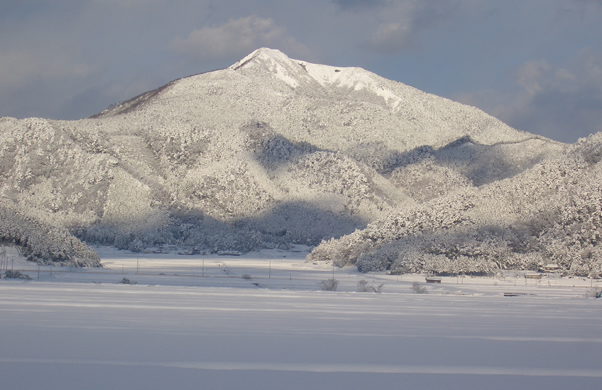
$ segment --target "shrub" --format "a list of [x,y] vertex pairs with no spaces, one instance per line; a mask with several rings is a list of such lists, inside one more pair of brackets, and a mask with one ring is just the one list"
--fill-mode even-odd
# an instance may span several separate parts
[[422,286],[419,282],[413,282],[412,286],[411,288],[414,293],[421,294],[427,294],[428,292],[426,286]]
[[357,291],[360,292],[372,292],[381,293],[384,283],[383,283],[376,287],[373,286],[368,284],[368,281],[364,280],[360,280],[357,284]]
[[142,241],[140,239],[136,238],[131,242],[129,243],[128,248],[131,252],[142,252],[145,248],[146,247]]
[[119,283],[124,284],[134,285],[138,283],[134,281],[132,281],[129,279],[124,277]]
[[329,291],[336,291],[336,290],[338,286],[338,280],[332,278],[330,279],[322,280],[319,284],[322,290]]
[[243,273],[242,278],[248,280],[252,279],[251,275],[249,274],[244,274]]
[[5,278],[10,279],[20,279],[31,280],[31,277],[27,275],[20,272],[21,271],[6,270],[4,274]]
[[372,286],[369,286],[367,281],[365,280],[360,280],[357,284],[357,291],[360,292],[367,292],[371,291],[370,288]]

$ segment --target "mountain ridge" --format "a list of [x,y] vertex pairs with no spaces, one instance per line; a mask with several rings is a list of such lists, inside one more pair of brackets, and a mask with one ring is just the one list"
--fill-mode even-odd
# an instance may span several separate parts
[[[227,68],[212,72],[203,73],[175,80],[157,89],[141,95],[131,100],[147,100],[167,95],[160,104],[168,104],[169,98],[185,97],[191,99],[196,98],[195,103],[207,106],[206,102],[199,98],[212,95],[217,98],[221,93],[220,82],[232,80],[257,91],[268,91],[271,98],[278,97],[283,100],[304,97],[304,81],[310,84],[312,100],[324,99],[323,92],[332,90],[329,99],[335,98],[348,103],[362,102],[374,106],[386,106],[397,114],[403,110],[388,105],[382,94],[396,100],[395,106],[407,100],[402,120],[409,118],[416,121],[415,116],[425,117],[430,120],[429,126],[434,127],[437,114],[425,115],[426,109],[443,111],[433,101],[452,111],[440,121],[451,120],[452,114],[460,113],[466,117],[474,116],[485,129],[481,129],[472,122],[467,122],[455,127],[467,127],[443,138],[440,128],[435,138],[439,138],[438,142],[417,142],[407,147],[418,146],[425,144],[442,146],[464,135],[469,135],[478,142],[485,144],[503,141],[516,141],[539,136],[515,130],[476,108],[468,106],[426,93],[398,82],[391,81],[359,68],[347,68],[313,64],[303,61],[289,59],[286,55],[276,50],[263,48],[255,51],[242,60]],[[239,90],[237,94],[251,102],[253,106],[262,106],[250,114],[234,116],[235,118],[254,117],[259,121],[269,122],[269,117],[274,115],[274,110],[261,105],[263,96],[259,99],[251,93],[238,85]],[[496,126],[497,134],[489,134],[490,139],[483,139],[485,130]],[[307,102],[302,102],[301,108],[315,110],[316,107]],[[105,112],[102,117],[123,113],[114,109]],[[256,83],[251,76],[257,76],[258,72],[262,77]],[[341,117],[349,113],[339,106]],[[364,92],[374,95],[369,98],[360,95]],[[296,113],[289,112],[287,117],[294,117]],[[402,123],[409,128],[413,127],[411,123]],[[319,82],[319,76],[328,81]],[[349,118],[346,123],[352,122],[354,118]],[[330,88],[315,88],[317,85]],[[289,106],[291,102],[287,101],[284,107]],[[411,104],[415,100],[419,103]]]

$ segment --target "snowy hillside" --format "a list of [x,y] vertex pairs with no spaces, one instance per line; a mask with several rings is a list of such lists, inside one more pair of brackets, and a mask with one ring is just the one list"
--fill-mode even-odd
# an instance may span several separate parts
[[[496,185],[529,174],[530,170],[565,152],[565,145],[511,128],[479,110],[383,78],[359,68],[340,68],[290,59],[280,51],[259,49],[229,68],[180,79],[115,106],[91,118],[75,121],[0,118],[0,193],[4,202],[21,214],[60,231],[68,231],[89,244],[107,244],[134,250],[165,244],[246,251],[258,248],[286,247],[292,243],[315,245],[366,228],[369,224],[423,209],[438,210],[430,204],[446,204],[464,193],[478,199]],[[4,241],[16,241],[14,234],[1,233]]]
[[566,274],[599,278],[602,271],[602,167],[602,134],[596,134],[571,146],[564,152],[540,163],[516,176],[478,187],[465,187],[457,191],[411,208],[405,208],[371,224],[365,229],[336,240],[325,241],[310,254],[310,260],[332,260],[342,265],[356,264],[361,271],[388,270],[392,273],[428,272],[439,275],[472,274],[494,274],[506,269],[520,269],[536,271],[549,264],[556,264]]

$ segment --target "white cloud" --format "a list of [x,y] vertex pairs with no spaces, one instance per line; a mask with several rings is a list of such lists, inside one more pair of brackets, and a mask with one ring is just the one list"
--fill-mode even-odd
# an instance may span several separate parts
[[514,73],[516,83],[520,86],[530,95],[534,95],[543,90],[543,86],[541,84],[543,81],[544,74],[549,73],[553,68],[545,61],[541,60],[539,61],[529,61],[518,67]]
[[[370,50],[382,53],[395,53],[413,43],[419,33],[445,20],[459,7],[462,2],[467,2],[467,0],[401,0],[375,3],[372,7],[361,6],[357,5],[355,10],[364,9],[364,16],[370,15],[372,30],[365,45]],[[354,3],[365,4],[359,1]]]
[[269,18],[262,18],[253,15],[237,19],[231,20],[219,26],[202,28],[193,30],[186,39],[178,38],[172,42],[170,48],[177,52],[206,60],[220,60],[241,57],[260,47],[266,46],[280,49],[293,56],[298,55],[304,58],[310,55],[308,48],[287,34],[285,29]]
[[388,51],[391,50],[396,50],[406,45],[409,38],[413,31],[413,27],[410,19],[401,21],[381,24],[372,35],[369,44],[370,47]]

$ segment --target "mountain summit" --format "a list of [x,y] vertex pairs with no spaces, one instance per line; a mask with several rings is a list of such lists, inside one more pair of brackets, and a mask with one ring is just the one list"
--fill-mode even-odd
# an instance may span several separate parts
[[[364,69],[327,66],[291,59],[278,50],[260,48],[226,69],[183,78],[114,106],[90,118],[77,121],[55,121],[40,119],[0,119],[1,206],[29,224],[72,234],[88,243],[101,243],[134,250],[165,244],[246,251],[264,247],[285,247],[294,243],[314,245],[366,228],[369,224],[460,192],[480,189],[518,177],[542,162],[562,153],[566,146],[538,136],[515,130],[481,111],[378,76]],[[74,261],[77,256],[64,251],[59,255],[48,255],[52,243],[27,241],[31,234],[13,224],[2,229],[2,238],[29,248],[31,259]]]

